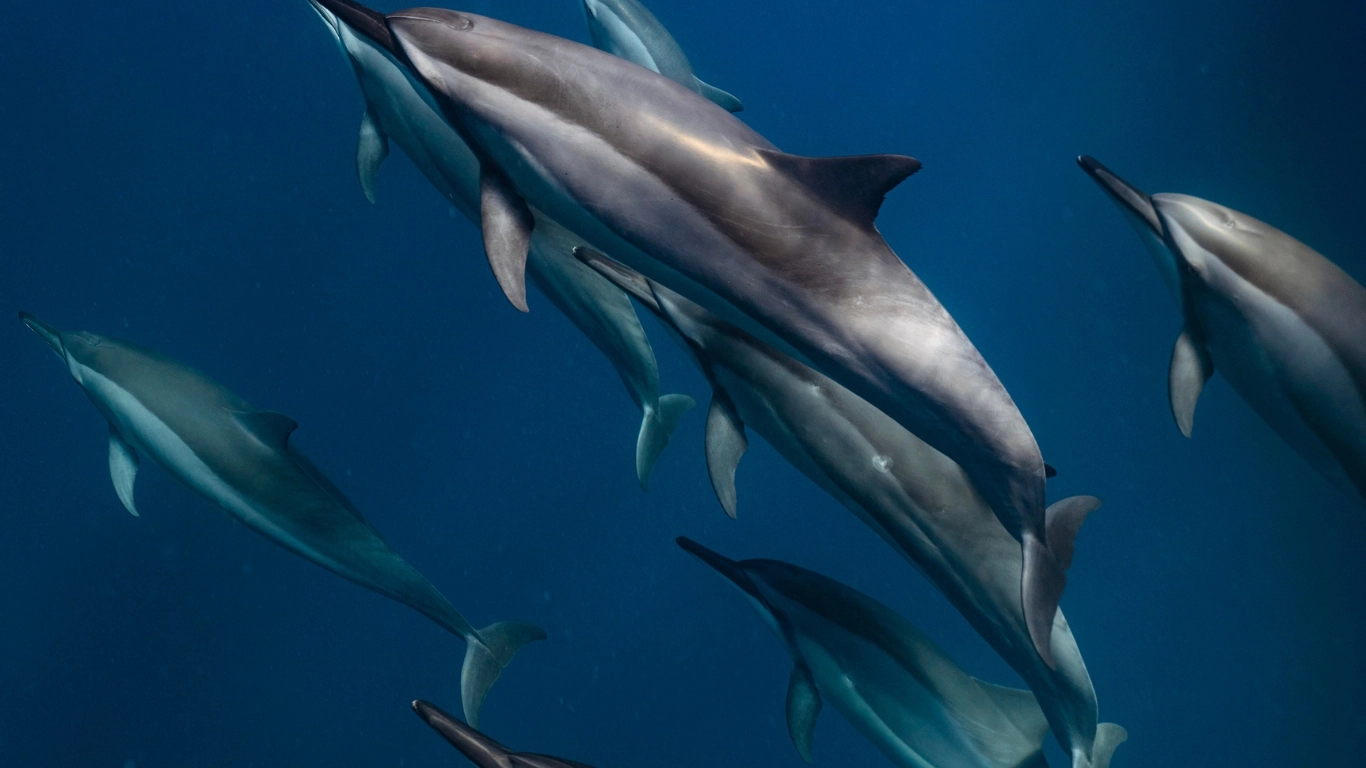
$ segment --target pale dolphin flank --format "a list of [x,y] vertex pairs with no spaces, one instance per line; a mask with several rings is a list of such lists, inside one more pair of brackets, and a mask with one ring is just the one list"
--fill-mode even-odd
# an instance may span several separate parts
[[972,678],[906,619],[864,594],[834,580],[787,563],[771,560],[733,561],[681,536],[677,544],[720,573],[741,591],[794,659],[786,702],[787,721],[792,741],[805,762],[813,762],[812,735],[824,698],[895,764],[910,768],[1045,768],[1042,743],[1049,726],[1032,693],[994,685]]
[[[318,2],[311,3],[338,41],[356,76],[366,103],[357,150],[357,167],[362,189],[369,200],[375,200],[378,172],[392,139],[441,194],[475,223],[479,222],[480,178],[479,161],[441,114],[432,95],[407,65]],[[637,479],[646,488],[649,475],[681,416],[694,404],[692,398],[678,394],[659,395],[659,372],[654,352],[627,296],[572,257],[572,248],[583,242],[549,219],[533,212],[537,222],[530,238],[526,271],[539,288],[610,361],[642,415],[636,448]],[[520,266],[491,264],[501,286],[519,308],[525,310],[525,286]]]
[[480,768],[593,768],[585,764],[541,754],[515,752],[507,748],[427,701],[417,700],[411,705],[418,716],[473,763]]
[[698,79],[681,47],[657,18],[639,0],[582,0],[587,24],[593,45],[599,49],[647,68],[687,87],[730,112],[741,112],[744,106],[738,98]]
[[408,606],[465,640],[467,647],[461,675],[461,693],[466,719],[475,723],[487,691],[523,644],[547,637],[544,631],[533,624],[517,621],[502,622],[477,630],[419,573],[393,551],[343,494],[289,440],[297,424],[282,414],[258,410],[204,374],[160,354],[117,339],[86,332],[61,332],[22,312],[21,320],[50,345],[109,425],[111,475],[120,501],[136,516],[132,493],[140,456],[149,457],[190,488],[221,507],[236,520],[284,548],[344,578]]
[[[706,427],[706,458],[714,489],[728,515],[736,516],[736,467],[747,445],[746,425],[759,434],[792,464],[847,507],[928,578],[1028,684],[1075,768],[1104,768],[1126,732],[1116,724],[1099,723],[1096,696],[1079,649],[1061,609],[1057,612],[1051,634],[1052,670],[1034,651],[1020,604],[1021,549],[981,499],[960,467],[844,387],[727,323],[679,295],[584,248],[577,253],[655,313],[695,361],[714,390]],[[1092,497],[1075,497],[1054,503],[1052,515],[1071,514],[1076,524],[1100,503]]]
[[317,0],[339,15],[348,13],[367,20],[355,28],[411,64],[481,162],[481,220],[492,262],[518,263],[524,256],[532,205],[598,249],[782,348],[802,357],[885,412],[960,464],[1024,550],[1022,596],[1035,648],[1048,660],[1048,639],[1065,582],[1065,568],[1052,549],[1067,532],[1048,530],[1045,512],[1045,466],[1029,426],[985,360],[933,295],[891,250],[873,225],[884,195],[921,166],[913,158],[890,155],[813,159],[785,154],[730,114],[667,78],[592,48],[479,16],[438,9],[413,9],[384,16],[344,0]]
[[1313,249],[1281,231],[1250,216],[1203,199],[1179,194],[1146,195],[1085,155],[1077,162],[1117,203],[1149,249],[1183,314],[1184,326],[1173,351],[1169,371],[1169,393],[1172,413],[1183,435],[1190,437],[1196,404],[1204,384],[1217,369],[1275,431],[1350,498],[1366,504],[1366,289]]

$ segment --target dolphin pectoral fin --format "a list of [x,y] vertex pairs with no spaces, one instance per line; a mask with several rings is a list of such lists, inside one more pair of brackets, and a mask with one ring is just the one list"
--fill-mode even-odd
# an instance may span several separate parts
[[1194,412],[1204,385],[1214,373],[1214,366],[1207,350],[1192,337],[1189,328],[1183,328],[1174,346],[1169,369],[1169,397],[1172,414],[1182,434],[1188,438],[1192,435]]
[[129,513],[136,517],[140,516],[134,504],[134,490],[135,480],[139,467],[139,460],[135,450],[124,440],[112,424],[109,428],[109,464],[111,477],[118,497]]
[[506,621],[490,625],[478,631],[477,637],[466,637],[467,648],[461,673],[461,690],[462,704],[466,722],[472,727],[477,728],[480,711],[489,689],[501,674],[502,670],[525,644],[547,638],[546,632],[537,625],[520,621]]
[[480,219],[483,243],[490,266],[499,285],[510,302],[522,312],[527,312],[525,273],[534,219],[528,206],[501,171],[486,163],[480,169]]
[[1048,548],[1059,566],[1065,571],[1070,568],[1074,552],[1076,536],[1089,514],[1099,508],[1102,504],[1101,500],[1092,496],[1072,496],[1058,501],[1048,507],[1045,513],[1045,528]]
[[705,431],[705,451],[707,468],[714,491],[726,514],[734,520],[737,516],[737,495],[735,476],[739,461],[747,449],[747,441],[743,423],[732,400],[724,390],[713,383],[713,396],[709,409]]
[[245,412],[233,412],[234,417],[241,427],[265,446],[282,451],[287,449],[290,436],[298,427],[297,423],[291,418],[281,413],[269,411],[247,411]]
[[681,394],[667,394],[660,397],[655,407],[647,406],[644,411],[636,448],[636,465],[638,480],[643,490],[648,490],[648,480],[653,468],[682,416],[696,404],[691,397]]
[[816,722],[822,707],[822,700],[813,680],[809,669],[803,662],[796,662],[792,668],[786,700],[786,714],[789,733],[794,745],[802,759],[809,764],[814,762],[812,744]]
[[1022,537],[1023,554],[1022,603],[1027,628],[1036,651],[1050,669],[1056,669],[1051,650],[1052,630],[1059,603],[1066,584],[1066,575],[1043,541],[1027,530]]
[[1128,732],[1122,727],[1113,723],[1099,723],[1090,758],[1090,768],[1108,768],[1114,751],[1117,747],[1128,739]]
[[914,158],[898,155],[876,155],[818,158],[790,155],[775,150],[757,149],[757,153],[771,166],[805,185],[813,195],[821,199],[848,219],[861,226],[871,229],[886,194],[921,168],[921,163]]
[[701,95],[731,113],[737,113],[743,111],[744,107],[741,101],[733,95],[725,91],[710,85],[694,76],[694,80],[698,91]]
[[389,152],[388,137],[380,126],[373,108],[368,107],[361,122],[356,152],[357,172],[362,190],[367,200],[373,205],[376,200],[377,175],[382,164]]

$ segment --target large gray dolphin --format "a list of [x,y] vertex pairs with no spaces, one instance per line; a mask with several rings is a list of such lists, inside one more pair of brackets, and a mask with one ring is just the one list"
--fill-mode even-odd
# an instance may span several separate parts
[[913,158],[891,155],[814,159],[784,154],[738,119],[674,81],[593,48],[487,18],[441,9],[413,9],[384,16],[347,0],[317,0],[357,30],[412,66],[480,161],[480,218],[490,262],[514,268],[524,260],[535,207],[602,251],[765,339],[806,359],[957,461],[1024,549],[1022,599],[1035,647],[1047,662],[1052,623],[1065,585],[1065,566],[1049,546],[1067,532],[1049,532],[1045,511],[1045,466],[1031,430],[991,368],[930,291],[890,249],[873,224],[884,195],[921,166]]
[[1047,768],[1041,745],[1049,726],[1032,693],[994,685],[971,677],[911,623],[879,602],[837,581],[785,562],[757,559],[735,562],[681,536],[677,543],[726,578],[741,591],[794,659],[786,702],[787,721],[792,740],[803,760],[813,763],[812,740],[816,720],[824,697],[895,764],[909,768]]
[[479,768],[593,768],[585,764],[541,754],[514,752],[468,725],[460,721],[429,702],[418,700],[411,704],[417,715]]
[[581,0],[589,32],[595,47],[647,68],[686,86],[729,112],[743,111],[743,105],[739,99],[727,92],[714,87],[697,78],[682,48],[652,12],[637,0]]
[[1090,157],[1081,156],[1077,162],[1120,207],[1154,257],[1166,283],[1181,309],[1184,323],[1171,357],[1168,380],[1171,409],[1181,433],[1190,437],[1197,399],[1216,368],[1275,431],[1343,492],[1359,503],[1366,503],[1366,289],[1310,247],[1262,221],[1206,200],[1181,194],[1146,195]]
[[130,513],[137,515],[133,491],[141,456],[151,458],[183,484],[216,504],[247,527],[288,550],[344,578],[408,606],[464,640],[467,647],[461,674],[461,694],[466,719],[475,723],[487,691],[523,644],[547,637],[543,629],[526,622],[506,621],[477,630],[419,573],[391,549],[348,499],[289,440],[297,424],[282,414],[258,410],[204,374],[156,352],[117,339],[86,332],[61,332],[22,312],[19,317],[54,350],[109,425],[110,472],[118,496]]
[[[357,150],[357,168],[363,192],[372,203],[375,199],[378,172],[392,138],[435,188],[472,221],[479,222],[479,162],[460,136],[445,120],[424,83],[388,51],[354,29],[318,1],[311,4],[336,37],[357,78],[366,104]],[[642,416],[636,447],[636,475],[643,488],[680,417],[693,405],[693,399],[681,394],[659,395],[659,371],[651,345],[627,296],[572,257],[572,249],[583,242],[544,216],[536,215],[537,222],[530,239],[526,272],[549,299],[578,327],[612,364]],[[526,310],[523,274],[495,271],[500,284],[520,309]]]
[[[706,427],[706,458],[713,485],[725,511],[735,517],[737,465],[748,443],[744,427],[752,428],[809,478],[846,506],[937,586],[987,642],[1016,670],[1033,691],[1058,740],[1071,757],[1074,768],[1103,768],[1127,734],[1117,725],[1098,722],[1097,695],[1063,611],[1057,611],[1049,643],[1055,667],[1050,669],[1033,649],[1020,602],[1020,548],[976,492],[960,467],[865,401],[827,377],[758,340],[675,293],[599,255],[580,249],[579,255],[650,309],[690,354],[714,390]],[[1092,497],[1075,497],[1054,503],[1051,515],[1070,514],[1074,526],[1100,503]]]

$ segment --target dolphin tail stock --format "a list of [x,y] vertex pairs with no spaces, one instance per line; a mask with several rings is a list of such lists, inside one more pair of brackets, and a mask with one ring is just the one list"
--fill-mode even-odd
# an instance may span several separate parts
[[546,639],[548,635],[542,628],[529,622],[515,621],[505,621],[493,624],[477,631],[476,636],[466,638],[467,647],[461,674],[461,690],[462,704],[466,722],[477,729],[480,710],[490,688],[501,674],[502,670],[522,647],[531,642]]
[[643,490],[648,490],[648,480],[653,468],[662,452],[667,445],[676,427],[683,415],[695,405],[693,398],[682,394],[667,394],[659,397],[655,406],[646,405],[643,409],[643,415],[636,448],[636,468],[638,480]]
[[694,76],[694,80],[699,94],[731,113],[737,113],[743,111],[744,107],[742,102],[735,96],[723,90],[710,85]]
[[1087,516],[1101,505],[1100,499],[1090,496],[1073,496],[1058,501],[1047,508],[1045,518],[1045,539],[1041,539],[1032,532],[1025,531],[1022,538],[1023,554],[1022,602],[1027,626],[1036,650],[1051,670],[1056,668],[1051,651],[1053,624],[1066,583],[1066,572],[1072,563],[1076,536]]
[[1122,727],[1113,723],[1099,723],[1089,760],[1082,756],[1078,756],[1074,758],[1073,768],[1108,768],[1115,749],[1128,739],[1128,732]]

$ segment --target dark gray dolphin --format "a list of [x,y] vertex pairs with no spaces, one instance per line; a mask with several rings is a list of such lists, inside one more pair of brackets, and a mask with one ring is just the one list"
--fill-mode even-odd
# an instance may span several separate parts
[[1349,497],[1366,504],[1366,289],[1309,246],[1257,219],[1206,200],[1179,194],[1146,195],[1092,158],[1083,156],[1077,162],[1116,202],[1149,248],[1182,312],[1184,324],[1173,351],[1168,374],[1171,411],[1183,435],[1190,437],[1196,404],[1205,383],[1217,369],[1276,432]]
[[132,494],[140,456],[150,457],[173,476],[252,530],[292,552],[344,578],[408,606],[465,640],[467,648],[461,674],[461,693],[466,719],[475,723],[487,691],[523,644],[547,637],[540,627],[521,621],[502,622],[477,630],[419,573],[391,549],[348,499],[288,439],[298,424],[283,414],[258,410],[204,374],[156,352],[117,339],[86,332],[61,332],[22,312],[21,320],[50,345],[109,425],[110,471],[116,491],[127,510],[137,515]]
[[540,754],[514,752],[450,715],[429,702],[418,700],[411,704],[417,715],[479,768],[593,768],[585,764]]
[[1051,549],[1045,509],[1045,466],[1029,426],[987,363],[931,292],[896,256],[877,232],[873,222],[885,194],[921,166],[913,158],[890,155],[837,158],[808,158],[784,154],[738,119],[676,82],[587,46],[478,16],[440,9],[413,9],[384,16],[345,0],[318,0],[335,13],[366,19],[354,27],[411,64],[480,161],[480,219],[491,263],[517,265],[524,259],[536,208],[611,256],[785,350],[803,357],[957,461],[1024,549],[1022,599],[1036,649],[1048,660],[1048,639],[1065,582],[1065,565]]
[[909,768],[1047,768],[1041,745],[1049,726],[1032,693],[994,685],[972,678],[909,621],[868,596],[825,576],[784,562],[758,559],[735,562],[681,536],[677,544],[720,573],[741,591],[794,659],[787,696],[787,721],[793,742],[805,762],[813,762],[812,737],[823,698],[829,701],[895,764]]
[[[984,503],[961,468],[850,391],[664,287],[582,248],[578,254],[653,311],[690,355],[714,388],[706,429],[706,461],[716,493],[728,515],[736,516],[736,467],[748,443],[744,427],[751,427],[797,468],[852,511],[941,590],[970,623],[1028,684],[1075,768],[1103,768],[1126,735],[1118,725],[1098,722],[1096,695],[1077,644],[1061,609],[1055,616],[1050,645],[1054,668],[1047,666],[1033,648],[1019,600],[1021,571],[1019,546]],[[1051,515],[1070,515],[1075,526],[1100,503],[1092,497],[1075,497],[1054,503]]]
[[[336,37],[357,78],[366,104],[357,151],[357,166],[363,192],[372,203],[375,199],[377,175],[392,139],[439,192],[474,222],[479,222],[479,162],[464,141],[445,120],[427,88],[404,63],[319,2],[310,3]],[[526,271],[539,288],[611,362],[635,404],[643,413],[636,446],[637,479],[646,488],[649,475],[681,416],[694,405],[690,396],[675,394],[659,395],[659,371],[652,347],[626,295],[572,257],[572,249],[583,242],[544,216],[534,213],[537,222],[530,239]],[[495,272],[500,284],[520,309],[526,310],[524,275]]]
[[697,78],[683,50],[659,20],[639,0],[581,0],[592,44],[599,49],[647,68],[686,86],[729,112],[741,112],[744,105],[736,97]]

